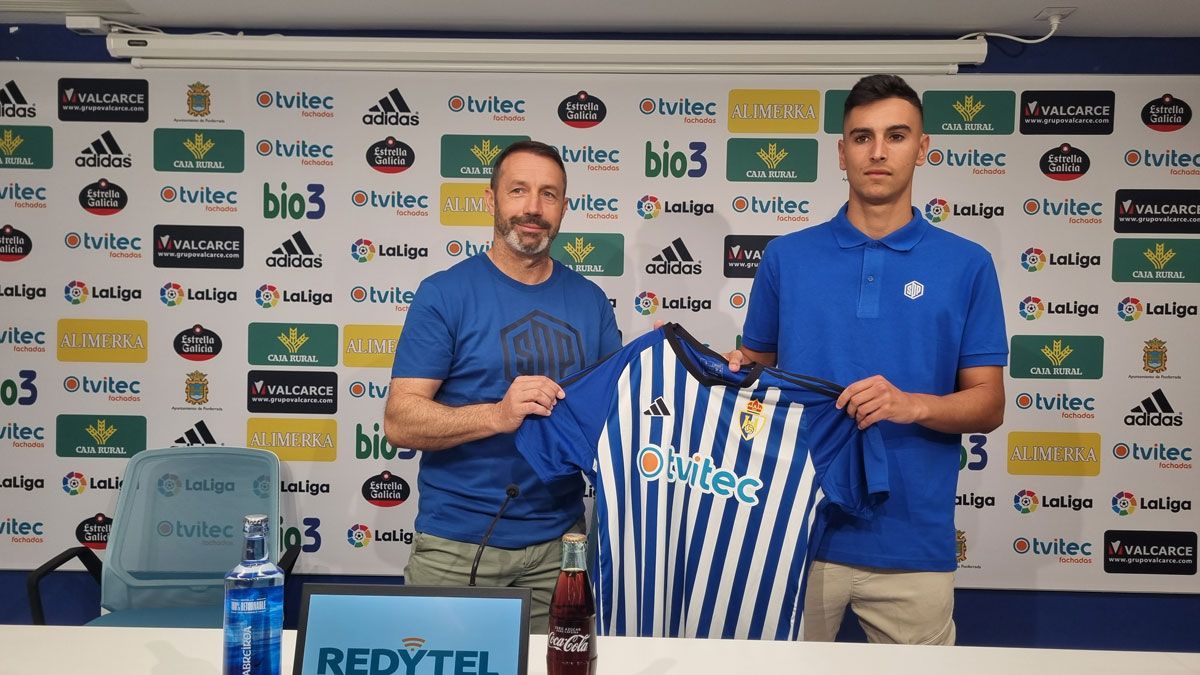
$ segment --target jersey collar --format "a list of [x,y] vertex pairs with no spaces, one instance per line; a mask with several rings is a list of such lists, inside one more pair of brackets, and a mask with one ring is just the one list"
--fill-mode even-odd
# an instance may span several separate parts
[[[877,241],[895,251],[910,251],[920,240],[931,226],[914,206],[912,210],[913,215],[912,219],[902,227],[881,239]],[[874,241],[855,227],[848,219],[846,215],[848,204],[844,204],[831,222],[834,236],[839,246],[844,249],[854,248]]]
[[[700,343],[676,323],[667,323],[661,328],[668,343],[687,371],[704,386],[732,386],[740,388],[752,387],[758,379],[764,368],[763,364],[755,363],[736,372],[729,371],[725,357]],[[723,365],[719,372],[710,371],[697,362],[697,354],[706,361],[716,361]]]

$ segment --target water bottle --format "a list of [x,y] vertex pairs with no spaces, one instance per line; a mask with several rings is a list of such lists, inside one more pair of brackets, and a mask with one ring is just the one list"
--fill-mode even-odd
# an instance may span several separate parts
[[547,671],[549,675],[593,675],[596,671],[597,654],[596,650],[594,598],[586,570],[587,540],[585,534],[565,534],[562,541],[563,551],[560,573],[552,597],[549,610],[549,629],[547,639]]
[[224,675],[278,675],[280,671],[283,618],[284,574],[267,556],[268,519],[267,515],[247,515],[244,520],[245,547],[241,562],[225,576],[224,630]]

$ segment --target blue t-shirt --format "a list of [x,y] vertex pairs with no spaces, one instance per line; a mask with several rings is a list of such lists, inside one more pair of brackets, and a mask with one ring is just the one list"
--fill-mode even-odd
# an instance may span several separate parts
[[[751,350],[777,353],[779,368],[847,384],[878,373],[905,392],[945,395],[955,391],[957,370],[980,366],[1004,366],[1007,361],[1007,345],[999,286],[990,254],[981,246],[931,225],[914,208],[911,222],[876,242],[848,222],[845,205],[831,221],[774,239],[767,247],[753,285],[744,331],[743,344]],[[817,559],[893,569],[948,571],[955,570],[954,508],[961,435],[937,432],[915,424],[902,425],[884,421],[878,424],[888,451],[891,494],[872,521],[839,518],[833,509]]]
[[[449,407],[500,401],[517,375],[544,375],[558,382],[622,347],[611,304],[598,286],[555,261],[549,279],[537,285],[522,284],[503,273],[482,253],[426,278],[419,287],[397,344],[392,377],[437,379],[443,383],[433,399]],[[582,516],[583,481],[578,474],[546,485],[514,447],[514,434],[500,434],[443,450],[420,453],[418,530],[457,541],[478,542],[502,502],[507,484],[514,483],[521,489],[492,534],[490,545],[516,549],[557,538]]]
[[811,541],[821,538],[811,527],[820,495],[855,517],[868,518],[887,491],[887,458],[877,429],[862,431],[834,405],[841,386],[759,365],[733,374],[723,357],[704,348],[678,326],[669,324],[637,339],[612,356],[564,384],[567,396],[549,417],[528,417],[517,433],[517,447],[546,481],[584,471],[596,487],[597,526],[590,574],[597,601],[597,631],[605,635],[798,639]]

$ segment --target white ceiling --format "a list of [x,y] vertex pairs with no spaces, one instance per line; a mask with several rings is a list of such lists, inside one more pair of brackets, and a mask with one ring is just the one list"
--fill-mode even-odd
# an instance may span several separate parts
[[387,30],[495,31],[514,32],[606,32],[667,33],[688,32],[954,36],[979,30],[1031,36],[1044,34],[1049,24],[1033,19],[1046,6],[1075,6],[1079,8],[1062,24],[1060,35],[1084,37],[1200,37],[1200,0],[1057,0],[991,0],[845,0],[817,2],[813,0],[447,0],[141,0],[0,0],[0,22],[62,23],[64,14],[96,14],[133,24],[169,28],[208,27],[234,29]]

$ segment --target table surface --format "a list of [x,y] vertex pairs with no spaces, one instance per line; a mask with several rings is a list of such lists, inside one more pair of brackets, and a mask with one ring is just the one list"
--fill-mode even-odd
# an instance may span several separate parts
[[[734,673],[738,675],[785,672],[823,673],[892,673],[1005,675],[1030,669],[1041,673],[1138,674],[1200,673],[1200,653],[1126,652],[1075,650],[1046,650],[970,647],[939,647],[830,643],[601,637],[598,641],[600,675],[694,675],[702,673]],[[0,625],[0,675],[88,674],[219,675],[222,637],[220,629],[132,628]],[[531,636],[529,675],[545,675],[545,636]],[[290,674],[297,633],[284,631],[284,675]]]

